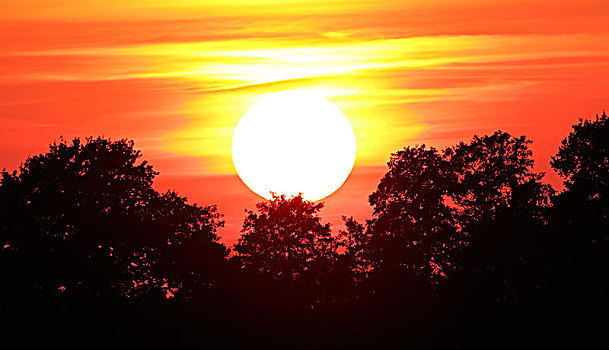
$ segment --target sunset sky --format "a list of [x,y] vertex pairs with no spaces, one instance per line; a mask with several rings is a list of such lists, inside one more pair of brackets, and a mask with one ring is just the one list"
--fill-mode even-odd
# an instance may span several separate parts
[[363,219],[371,213],[366,198],[375,189],[390,154],[407,145],[424,144],[440,148],[498,129],[532,138],[537,170],[549,172],[545,179],[556,187],[561,183],[547,163],[578,117],[591,117],[609,107],[609,0],[551,1],[379,1],[357,0],[167,1],[163,0],[95,1],[88,0],[0,1],[0,168],[14,170],[29,156],[45,151],[54,139],[93,136],[131,139],[160,173],[155,185],[159,190],[174,189],[197,204],[217,204],[228,225],[218,233],[228,245],[237,239],[245,211],[261,199],[246,188],[235,173],[230,154],[232,132],[243,113],[263,95],[287,89],[308,87],[335,103],[351,121],[357,140],[357,157],[353,172],[342,188],[325,200],[324,218],[339,229],[341,214]]

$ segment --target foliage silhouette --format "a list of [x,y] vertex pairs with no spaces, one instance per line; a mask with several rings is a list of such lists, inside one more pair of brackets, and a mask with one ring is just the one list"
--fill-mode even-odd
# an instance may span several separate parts
[[548,205],[551,188],[541,182],[543,174],[532,171],[533,164],[532,153],[528,147],[531,142],[524,137],[513,137],[507,133],[498,131],[491,135],[475,136],[468,144],[461,142],[456,146],[445,150],[445,157],[449,159],[456,176],[457,184],[453,199],[460,209],[460,221],[462,225],[468,225],[476,221],[493,219],[507,208],[517,209],[536,218],[543,218],[543,209]]
[[[370,195],[369,201],[373,209],[373,216],[363,225],[350,218],[345,221],[347,229],[342,235],[346,256],[350,258],[354,278],[359,286],[359,298],[368,309],[367,313],[382,321],[383,328],[398,325],[412,329],[413,323],[419,321],[422,314],[429,311],[432,286],[446,267],[446,251],[456,235],[453,211],[445,201],[452,182],[447,169],[448,165],[434,148],[427,148],[423,145],[415,148],[408,147],[392,155],[388,164],[389,170],[381,180],[375,192]],[[403,320],[405,312],[411,316],[407,323]]]
[[609,119],[604,111],[601,116],[596,116],[595,120],[586,120],[580,119],[578,124],[573,125],[573,131],[562,141],[558,152],[553,158],[551,162],[552,167],[565,179],[564,183],[567,190],[585,192],[590,196],[588,200],[606,200],[605,192],[609,187],[609,164],[607,160],[609,156],[609,140],[607,136],[609,132]]
[[234,249],[245,268],[252,268],[259,272],[269,274],[277,279],[317,278],[320,272],[317,266],[335,258],[336,252],[336,244],[330,233],[330,224],[322,224],[318,212],[323,208],[323,203],[314,203],[303,199],[301,195],[290,198],[273,194],[271,200],[267,202],[261,202],[256,205],[258,212],[248,211],[243,226],[242,235]]
[[518,282],[513,280],[528,275],[531,265],[538,266],[540,255],[539,241],[542,237],[545,217],[553,193],[550,186],[541,182],[543,174],[532,171],[533,164],[532,153],[528,148],[529,141],[523,136],[516,138],[504,132],[498,131],[491,135],[475,136],[468,145],[462,142],[452,148],[447,149],[445,154],[453,166],[454,177],[456,181],[455,191],[451,198],[457,208],[458,225],[465,236],[455,260],[455,266],[460,274],[471,274],[468,284],[474,283],[471,278],[483,278],[487,288],[492,278],[497,291],[483,293],[504,300],[514,293],[520,295],[524,291],[514,291]]
[[172,192],[161,194],[151,188],[156,171],[146,162],[138,162],[141,153],[133,149],[133,141],[88,138],[83,142],[76,138],[70,143],[63,141],[51,145],[48,153],[29,158],[17,171],[10,173],[3,171],[0,189],[0,264],[6,288],[2,288],[1,295],[3,313],[27,319],[28,313],[38,314],[43,305],[51,305],[49,318],[55,313],[74,313],[85,317],[91,307],[97,305],[101,308],[120,308],[116,302],[123,300],[158,302],[167,298],[188,299],[212,286],[228,251],[218,241],[216,230],[222,223],[215,208],[186,204],[186,199]]
[[[243,234],[234,248],[235,256],[231,259],[240,265],[243,271],[242,280],[246,288],[240,299],[248,301],[241,307],[256,315],[256,319],[265,319],[272,324],[270,328],[285,327],[286,322],[293,323],[295,314],[304,319],[315,309],[332,307],[338,301],[336,297],[339,290],[345,290],[339,283],[350,276],[338,261],[338,242],[330,233],[330,224],[322,223],[319,213],[324,204],[304,200],[301,195],[289,198],[273,194],[272,199],[256,204],[257,211],[248,211],[243,226]],[[298,327],[305,327],[301,322]]]
[[414,148],[407,148],[392,155],[388,164],[389,170],[381,180],[376,191],[370,195],[369,200],[373,210],[373,218],[368,223],[373,235],[367,249],[370,254],[379,254],[380,256],[371,260],[380,262],[381,268],[395,269],[401,266],[431,279],[446,267],[446,249],[456,234],[453,211],[446,202],[453,180],[450,176],[449,165],[434,148],[427,149],[424,145]]
[[497,131],[490,135],[474,136],[469,143],[462,142],[444,151],[444,157],[450,163],[454,184],[450,198],[455,210],[455,220],[460,233],[458,244],[453,251],[450,271],[440,291],[443,308],[452,311],[443,313],[446,319],[455,319],[463,328],[456,328],[462,332],[470,327],[488,334],[491,338],[500,330],[510,330],[524,334],[532,316],[515,310],[537,301],[543,280],[543,244],[548,238],[545,221],[553,191],[550,186],[542,182],[543,174],[534,172],[532,154],[528,146],[531,142],[523,136],[514,137],[505,132]]
[[476,136],[468,143],[462,142],[441,152],[424,146],[408,147],[392,155],[388,165],[389,169],[370,198],[374,216],[363,225],[350,218],[345,221],[347,228],[342,234],[347,256],[351,257],[355,278],[363,279],[365,294],[374,295],[372,302],[383,311],[383,318],[393,315],[392,324],[405,313],[421,317],[430,312],[430,308],[454,309],[454,318],[466,314],[475,314],[491,307],[498,301],[512,304],[536,290],[540,283],[538,276],[542,262],[541,244],[546,237],[545,220],[552,189],[541,181],[543,174],[532,172],[532,154],[527,146],[531,142],[522,137],[516,138],[504,132],[498,131],[491,135]]
[[107,339],[107,345],[208,346],[217,341],[224,347],[244,346],[306,348],[470,347],[502,339],[503,346],[516,346],[529,337],[538,338],[538,346],[547,346],[559,334],[573,334],[581,347],[584,338],[600,341],[607,322],[591,321],[607,312],[609,253],[609,122],[605,113],[594,120],[581,120],[562,143],[551,164],[565,180],[565,190],[557,194],[543,180],[543,174],[534,171],[529,139],[498,131],[440,150],[423,145],[405,148],[391,155],[386,173],[368,199],[373,215],[363,223],[345,215],[345,229],[334,235],[319,214],[324,204],[276,195],[247,212],[241,236],[231,255],[216,234],[223,224],[216,207],[191,204],[174,192],[159,193],[152,187],[156,173],[129,141],[98,138],[51,144],[49,152],[28,158],[17,172],[2,171],[0,186],[0,267],[4,282],[0,292],[0,321],[9,344],[28,345],[26,335],[34,332],[49,342],[82,346],[94,339]]
[[554,205],[550,222],[556,238],[553,242],[552,259],[547,263],[551,268],[549,276],[553,276],[551,288],[557,303],[568,300],[573,304],[571,309],[564,309],[581,317],[581,310],[595,310],[594,314],[599,318],[609,310],[608,304],[609,282],[606,277],[609,265],[609,120],[604,112],[592,120],[581,120],[573,126],[573,130],[562,142],[556,155],[552,158],[551,165],[564,179],[565,190],[554,198]]

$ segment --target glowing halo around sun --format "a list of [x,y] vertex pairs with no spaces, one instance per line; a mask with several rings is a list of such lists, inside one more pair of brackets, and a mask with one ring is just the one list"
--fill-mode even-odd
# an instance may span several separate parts
[[302,193],[304,198],[313,201],[327,197],[339,188],[348,177],[354,165],[356,154],[356,140],[352,126],[340,109],[322,96],[306,90],[289,90],[266,95],[247,110],[238,123],[233,133],[231,153],[235,169],[245,185],[257,194],[267,199],[271,197],[271,192],[281,195],[292,196]]

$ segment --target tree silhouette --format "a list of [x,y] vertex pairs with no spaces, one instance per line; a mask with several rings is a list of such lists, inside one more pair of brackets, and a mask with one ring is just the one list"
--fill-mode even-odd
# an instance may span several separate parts
[[405,148],[391,155],[386,173],[369,199],[373,215],[363,223],[345,215],[345,229],[335,236],[319,214],[324,204],[276,195],[246,213],[241,236],[230,259],[227,248],[218,242],[217,230],[224,224],[215,206],[194,205],[174,192],[159,193],[152,187],[156,173],[130,141],[99,138],[53,143],[47,153],[29,157],[17,171],[0,173],[0,272],[4,278],[0,294],[0,327],[21,345],[18,331],[39,334],[40,340],[63,334],[67,328],[87,339],[133,339],[159,345],[208,345],[212,339],[268,347],[280,345],[292,348],[329,347],[367,348],[405,346],[462,346],[509,337],[519,342],[523,337],[575,332],[579,326],[589,334],[604,331],[606,323],[596,321],[607,309],[609,254],[609,121],[605,113],[594,120],[581,120],[562,143],[551,164],[565,180],[565,190],[557,195],[534,168],[529,140],[500,131],[476,137],[440,151],[424,145]]
[[273,194],[272,200],[256,204],[258,212],[248,211],[242,230],[243,234],[234,248],[240,261],[244,264],[245,268],[250,268],[278,279],[296,280],[305,275],[318,274],[317,265],[335,258],[336,250],[336,244],[330,233],[330,224],[322,224],[318,212],[323,207],[323,203],[314,203],[303,199],[301,195],[290,198]]
[[324,203],[316,203],[303,199],[301,195],[289,198],[273,194],[270,200],[258,203],[255,211],[248,211],[242,229],[243,234],[234,247],[235,255],[232,259],[241,265],[243,272],[240,279],[239,310],[247,315],[252,315],[250,326],[256,328],[256,333],[275,340],[287,335],[289,339],[299,334],[310,332],[317,334],[327,328],[320,325],[328,323],[328,319],[324,320],[316,317],[317,310],[332,308],[337,301],[337,288],[337,284],[341,282],[336,279],[337,257],[337,243],[330,233],[330,224],[321,222],[320,212]]
[[[6,314],[25,319],[43,320],[47,309],[49,319],[60,319],[64,315],[76,323],[103,322],[103,315],[117,308],[120,300],[145,301],[192,298],[213,286],[227,251],[217,240],[216,230],[222,224],[215,208],[187,204],[185,199],[172,192],[160,194],[151,187],[156,173],[145,161],[139,162],[140,152],[133,149],[133,141],[86,138],[85,142],[75,138],[71,143],[63,141],[51,145],[48,153],[30,157],[17,171],[10,173],[3,171],[0,190],[0,266],[6,287],[1,290],[2,309]],[[78,322],[83,317],[93,319]]]
[[[363,224],[357,222],[352,218],[345,218],[346,230],[340,234],[341,244],[346,248],[342,260],[346,260],[352,271],[357,309],[354,315],[361,318],[357,325],[360,333],[372,337],[381,329],[393,329],[398,333],[391,336],[403,337],[400,333],[414,332],[429,312],[433,295],[432,290],[449,266],[449,252],[457,235],[452,209],[446,200],[454,181],[450,178],[449,165],[436,150],[422,146],[408,147],[391,155],[387,172],[369,198],[374,215]],[[366,319],[375,319],[374,324],[369,324]]]
[[455,259],[455,266],[466,280],[460,282],[475,287],[485,298],[503,300],[522,297],[526,288],[535,288],[539,283],[527,280],[539,272],[532,267],[539,266],[541,256],[540,245],[544,238],[542,234],[552,189],[541,181],[543,174],[534,172],[532,154],[528,146],[531,142],[524,137],[513,137],[507,133],[498,131],[490,135],[476,136],[468,143],[461,142],[456,146],[445,151],[445,156],[451,164],[456,182],[452,199],[456,205],[459,226],[466,239]]
[[366,248],[373,256],[371,260],[377,262],[377,269],[408,269],[431,280],[446,267],[447,248],[456,235],[452,210],[446,201],[454,180],[450,177],[449,165],[434,148],[427,148],[423,145],[415,148],[408,147],[392,155],[388,164],[389,170],[381,180],[376,191],[370,195],[369,201],[373,209],[373,217],[367,224],[371,231],[370,240]]
[[372,238],[372,233],[369,228],[371,223],[367,222],[363,224],[358,222],[352,217],[343,216],[342,218],[345,224],[345,230],[341,230],[338,237],[340,247],[345,250],[341,257],[345,262],[355,282],[359,283],[369,277],[369,273],[373,271],[378,261],[374,259],[373,254],[369,254],[368,247]]
[[600,116],[596,115],[595,120],[586,120],[580,119],[578,124],[573,125],[573,131],[562,141],[557,154],[552,158],[551,165],[564,179],[564,185],[568,190],[586,192],[589,196],[588,200],[606,200],[605,192],[609,187],[609,146],[609,140],[607,136],[609,132],[609,120],[605,112]]
[[556,275],[554,290],[564,292],[559,297],[577,301],[573,303],[594,303],[596,308],[605,303],[609,286],[609,280],[600,276],[605,276],[609,266],[609,120],[604,112],[592,120],[582,120],[573,126],[573,131],[562,141],[557,154],[552,158],[551,165],[564,179],[565,190],[555,197],[552,219],[553,231],[556,237],[555,255],[552,262]]
[[[363,280],[373,303],[381,303],[385,308],[384,317],[391,315],[396,319],[405,313],[422,317],[433,304],[434,294],[438,293],[447,309],[455,309],[452,317],[461,318],[465,315],[483,312],[498,300],[512,303],[529,297],[541,283],[539,277],[546,216],[552,191],[549,186],[541,182],[543,174],[533,172],[532,155],[525,137],[516,138],[504,132],[498,131],[491,135],[476,136],[468,143],[462,142],[441,152],[424,146],[408,147],[392,155],[388,164],[389,169],[370,198],[374,216],[363,225],[350,218],[345,221],[347,228],[342,238],[356,278]],[[445,312],[443,318],[452,314]]]
[[528,146],[531,142],[524,137],[513,137],[507,132],[497,131],[491,135],[476,136],[468,143],[461,142],[456,146],[445,150],[445,157],[451,164],[457,183],[452,197],[460,210],[460,220],[463,225],[473,225],[476,221],[493,219],[506,208],[517,208],[535,217],[539,218],[544,215],[541,211],[548,202],[548,186],[541,183],[543,173],[537,173],[532,170],[533,164],[532,153]]

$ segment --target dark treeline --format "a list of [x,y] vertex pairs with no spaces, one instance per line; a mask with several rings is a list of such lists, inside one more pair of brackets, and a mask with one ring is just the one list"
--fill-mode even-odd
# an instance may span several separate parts
[[334,233],[318,214],[323,204],[278,195],[246,213],[241,237],[232,251],[219,242],[217,233],[224,223],[215,206],[199,206],[171,191],[160,193],[151,188],[157,174],[128,140],[112,141],[103,138],[54,142],[47,153],[28,158],[16,172],[2,171],[0,189],[0,310],[2,343],[25,347],[38,344],[86,347],[203,346],[227,348],[436,348],[548,346],[573,341],[581,348],[599,341],[606,343],[609,250],[609,120],[604,113],[592,120],[580,120],[561,144],[550,165],[564,178],[564,190],[557,192],[543,182],[543,174],[535,172],[528,139],[499,131],[441,150],[422,145],[405,148],[391,155],[387,172],[368,199],[374,214],[364,223],[345,216],[346,230]]

